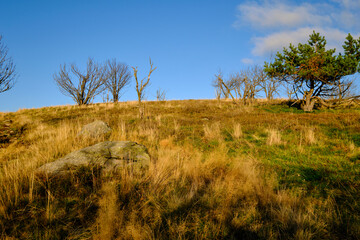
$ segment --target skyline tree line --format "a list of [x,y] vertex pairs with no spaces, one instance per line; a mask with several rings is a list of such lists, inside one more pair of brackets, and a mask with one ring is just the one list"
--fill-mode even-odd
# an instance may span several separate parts
[[[251,104],[261,91],[268,100],[272,100],[279,92],[280,87],[285,88],[289,99],[294,96],[304,111],[312,111],[316,104],[328,105],[324,100],[333,99],[342,100],[347,97],[356,97],[352,92],[354,88],[354,80],[347,77],[360,71],[360,38],[355,40],[349,32],[343,46],[343,53],[335,54],[336,49],[326,49],[326,42],[325,37],[313,31],[307,43],[300,43],[296,46],[290,44],[288,48],[284,47],[282,52],[277,52],[275,59],[270,62],[265,62],[264,66],[254,65],[248,68],[232,74],[226,80],[221,72],[217,73],[213,82],[216,92],[216,98],[231,98],[234,103]],[[79,105],[91,104],[95,97],[106,90],[111,94],[113,103],[118,102],[123,93],[123,89],[129,85],[133,76],[135,80],[140,113],[142,117],[142,103],[146,89],[149,85],[151,73],[156,70],[150,58],[150,69],[147,77],[138,80],[138,67],[132,67],[133,75],[127,64],[119,62],[115,59],[108,60],[101,65],[89,57],[86,70],[82,71],[74,64],[62,64],[59,71],[52,76],[60,91],[65,95],[70,97]],[[8,49],[2,42],[2,38],[0,34],[0,93],[10,90],[14,86],[17,75],[12,58],[8,56]],[[165,92],[158,88],[156,99],[165,100]]]
[[264,67],[255,65],[232,75],[226,80],[221,72],[215,75],[215,79],[213,85],[216,90],[217,97],[231,98],[234,103],[240,103],[247,104],[252,103],[259,92],[263,91],[267,99],[270,100],[277,94],[280,86],[285,88],[289,99],[295,96],[296,101],[293,103],[299,103],[301,109],[307,112],[313,111],[315,104],[327,107],[333,107],[324,100],[334,99],[338,102],[342,102],[345,98],[359,98],[354,92],[354,80],[348,77],[354,74],[360,72],[360,38],[355,40],[349,32],[343,45],[344,53],[335,54],[337,49],[326,49],[326,41],[325,37],[313,31],[307,43],[300,43],[296,46],[290,44],[288,48],[284,47],[282,52],[277,52],[275,59],[271,62],[265,62]]
[[53,78],[59,89],[63,94],[70,97],[79,105],[85,105],[90,104],[95,97],[107,89],[112,95],[112,102],[118,102],[120,97],[121,97],[123,88],[130,84],[131,74],[128,65],[119,62],[115,59],[107,60],[103,65],[96,62],[90,57],[87,62],[87,66],[85,71],[81,71],[74,63],[69,66],[66,64],[60,65],[60,69],[59,72],[54,74]]
[[[70,97],[79,105],[85,105],[90,104],[95,97],[107,89],[111,93],[113,102],[117,104],[125,86],[129,86],[131,79],[131,73],[127,64],[118,62],[116,59],[108,60],[103,64],[96,63],[93,59],[89,58],[87,64],[86,71],[81,72],[75,64],[71,64],[68,68],[66,64],[60,66],[60,71],[54,74],[54,79],[60,90],[63,94]],[[139,80],[138,75],[138,67],[132,67],[136,85],[136,90],[138,98],[139,117],[143,119],[144,113],[144,106],[142,102],[145,96],[145,90],[149,85],[152,72],[156,70],[150,57],[149,59],[150,65],[150,69],[147,77]]]

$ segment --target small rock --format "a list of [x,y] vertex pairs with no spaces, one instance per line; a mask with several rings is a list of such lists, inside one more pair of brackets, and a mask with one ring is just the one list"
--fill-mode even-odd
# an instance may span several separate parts
[[95,138],[109,135],[111,131],[111,129],[105,122],[98,120],[84,126],[80,132],[79,131],[78,136],[88,137]]
[[36,170],[37,173],[44,173],[50,175],[64,174],[65,173],[72,169],[84,166],[98,165],[105,171],[111,171],[128,165],[132,165],[137,168],[148,166],[150,162],[150,157],[146,147],[135,142],[127,141],[105,141],[82,149],[71,153],[53,162],[45,164]]

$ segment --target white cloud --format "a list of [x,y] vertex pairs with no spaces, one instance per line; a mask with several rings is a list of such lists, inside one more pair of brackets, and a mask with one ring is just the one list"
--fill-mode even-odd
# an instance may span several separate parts
[[287,31],[276,32],[272,34],[268,35],[264,37],[257,37],[253,39],[255,46],[252,51],[252,54],[256,56],[268,56],[271,54],[275,55],[276,51],[281,51],[284,47],[288,47],[291,42],[294,46],[300,43],[306,43],[308,40],[310,35],[314,30],[324,36],[327,41],[327,48],[335,48],[339,51],[343,50],[342,49],[342,45],[345,40],[347,33],[343,31],[337,29],[333,29],[313,28],[308,27],[304,28],[300,28],[295,30]]
[[327,48],[335,48],[339,51],[342,51],[342,46],[349,31],[356,38],[360,32],[360,21],[358,20],[360,11],[360,0],[333,0],[314,3],[298,2],[287,0],[258,0],[244,3],[237,6],[237,19],[232,26],[239,29],[250,26],[257,36],[252,39],[254,46],[252,54],[256,56],[268,56],[282,50],[284,47],[288,47],[291,42],[296,46],[299,42],[306,43],[311,33],[315,30],[325,37],[327,41]]
[[313,5],[305,3],[299,6],[288,4],[281,2],[265,2],[262,4],[256,3],[245,3],[238,6],[238,10],[237,21],[233,25],[234,27],[239,28],[244,25],[249,24],[254,27],[259,28],[277,28],[288,27],[286,28],[297,27],[311,24],[322,25],[331,24],[331,20],[330,16],[324,14],[324,15],[319,14],[320,10]]
[[254,62],[254,60],[249,58],[243,58],[241,61],[242,63],[247,64],[253,64]]
[[[332,14],[332,17],[337,20],[339,26],[346,29],[360,30],[360,23],[358,15],[358,13],[354,13],[354,11],[347,10],[343,10]],[[358,11],[360,12],[360,8]]]
[[339,4],[339,9],[338,9],[332,13],[332,18],[336,20],[338,22],[339,26],[346,29],[360,31],[360,23],[359,19],[360,7],[360,0],[332,0]]
[[338,3],[344,7],[348,9],[355,8],[360,8],[360,0],[333,0],[333,1]]

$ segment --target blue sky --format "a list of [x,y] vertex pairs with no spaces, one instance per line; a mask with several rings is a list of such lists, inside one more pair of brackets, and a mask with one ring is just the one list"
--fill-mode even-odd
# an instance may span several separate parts
[[[15,111],[19,109],[58,105],[73,104],[72,99],[61,94],[53,80],[53,74],[59,71],[60,64],[76,63],[80,68],[84,67],[89,56],[99,62],[114,58],[131,66],[139,66],[139,76],[146,76],[149,68],[149,56],[157,68],[151,77],[151,85],[148,89],[146,96],[149,101],[155,99],[155,92],[159,87],[167,92],[166,99],[195,99],[214,98],[214,90],[210,83],[220,68],[226,75],[245,68],[252,64],[261,64],[283,47],[291,43],[305,42],[314,28],[325,36],[330,47],[340,48],[348,32],[358,37],[360,32],[360,24],[358,20],[360,13],[360,0],[302,1],[294,1],[268,0],[264,1],[204,0],[192,1],[150,0],[99,1],[87,0],[37,1],[3,0],[1,4],[0,33],[16,65],[18,74],[16,85],[9,91],[0,94],[0,111]],[[136,99],[135,84],[131,84],[120,99],[124,101]],[[102,102],[101,97],[97,97],[94,102]]]

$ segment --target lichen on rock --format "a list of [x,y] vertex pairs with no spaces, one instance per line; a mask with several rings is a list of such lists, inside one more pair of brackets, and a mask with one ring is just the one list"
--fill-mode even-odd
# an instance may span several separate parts
[[110,135],[111,131],[111,128],[105,122],[98,120],[84,126],[78,134],[78,136],[95,138],[97,137],[106,136]]
[[140,168],[148,166],[150,162],[150,157],[146,147],[135,142],[127,141],[106,141],[79,150],[71,153],[53,162],[47,163],[36,170],[37,173],[44,173],[50,175],[62,174],[72,169],[84,166],[98,165],[105,171],[112,171],[125,166],[131,166],[135,168]]

